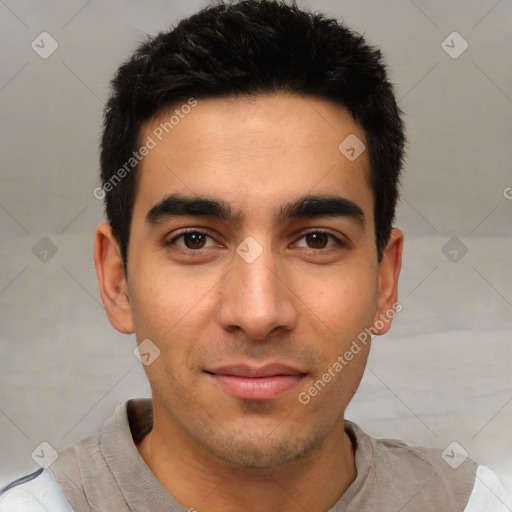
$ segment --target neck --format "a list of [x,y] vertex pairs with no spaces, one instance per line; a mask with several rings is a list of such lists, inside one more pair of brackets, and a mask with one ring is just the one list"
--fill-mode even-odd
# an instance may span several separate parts
[[243,510],[249,512],[264,510],[278,510],[282,512],[302,512],[306,510],[326,511],[332,508],[356,477],[354,447],[343,427],[343,418],[336,424],[326,438],[312,450],[297,460],[276,467],[262,468],[243,467],[226,462],[211,454],[199,446],[176,425],[154,411],[154,423],[152,431],[137,445],[140,454],[163,487],[178,501],[192,511],[227,512]]

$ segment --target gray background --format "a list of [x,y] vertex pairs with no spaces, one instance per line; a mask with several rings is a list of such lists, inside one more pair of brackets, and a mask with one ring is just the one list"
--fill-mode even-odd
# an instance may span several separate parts
[[[357,1],[325,0],[298,3],[338,16],[384,50],[407,122],[409,145],[397,223],[407,234],[400,292],[403,307],[390,334],[375,340],[366,375],[347,415],[372,434],[443,448],[456,440],[473,458],[492,467],[512,492],[512,315],[511,226],[512,212],[512,72],[512,0],[449,1],[371,0]],[[134,396],[147,396],[150,391],[139,363],[134,356],[135,337],[119,335],[108,323],[99,296],[93,262],[93,237],[95,225],[102,221],[102,205],[91,193],[98,184],[98,146],[103,106],[113,72],[147,33],[154,34],[206,4],[203,0],[175,1],[26,1],[0,0],[0,72],[1,150],[0,227],[1,233],[0,302],[1,314],[0,483],[38,467],[30,455],[44,440],[58,449],[96,430],[119,402]],[[53,54],[44,60],[30,46],[46,30],[60,45]],[[464,54],[452,59],[441,44],[455,30],[470,44]],[[453,53],[462,48],[460,39],[447,39]]]

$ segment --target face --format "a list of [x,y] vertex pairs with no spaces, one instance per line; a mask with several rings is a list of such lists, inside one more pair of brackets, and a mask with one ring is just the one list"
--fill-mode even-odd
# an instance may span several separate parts
[[225,461],[246,466],[275,466],[296,459],[314,449],[340,429],[345,409],[361,380],[370,344],[361,344],[349,362],[344,356],[364,329],[370,327],[395,303],[400,249],[395,234],[380,266],[377,260],[368,155],[365,150],[356,160],[349,159],[337,148],[350,134],[365,143],[365,134],[345,109],[325,100],[280,94],[250,98],[203,99],[163,137],[158,127],[173,114],[165,114],[144,125],[140,140],[150,137],[157,143],[140,164],[128,253],[127,305],[121,313],[106,307],[115,326],[121,325],[112,317],[124,315],[124,332],[135,331],[139,343],[147,339],[161,352],[145,369],[152,388],[155,417],[195,445]]

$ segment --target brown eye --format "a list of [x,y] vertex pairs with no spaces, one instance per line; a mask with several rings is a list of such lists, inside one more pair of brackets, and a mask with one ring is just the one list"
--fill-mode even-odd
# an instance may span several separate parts
[[172,238],[163,242],[163,245],[173,254],[187,258],[193,258],[195,262],[203,262],[207,259],[219,254],[219,251],[225,247],[205,231],[191,228],[176,235]]
[[182,235],[184,246],[189,249],[200,249],[204,248],[207,239],[207,235],[197,232],[193,232]]
[[296,243],[296,247],[317,251],[327,250],[336,246],[345,247],[345,245],[337,236],[325,231],[313,231],[304,234]]
[[310,233],[304,237],[309,248],[316,249],[322,249],[328,246],[329,239],[329,235],[325,233]]

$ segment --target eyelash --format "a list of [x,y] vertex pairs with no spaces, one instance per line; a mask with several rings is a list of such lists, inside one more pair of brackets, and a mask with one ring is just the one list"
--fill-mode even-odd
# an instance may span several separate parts
[[[181,232],[169,240],[164,241],[164,247],[170,247],[174,246],[172,250],[185,255],[189,255],[194,253],[198,253],[209,248],[193,249],[185,249],[175,245],[176,242],[188,234],[197,234],[202,235],[214,240],[214,237],[209,234],[208,232],[193,228],[189,228]],[[316,234],[328,236],[330,239],[334,240],[335,244],[328,247],[319,249],[303,247],[302,249],[309,252],[318,253],[321,251],[327,251],[335,246],[342,247],[348,247],[348,243],[342,240],[328,231],[320,230],[312,230],[301,235],[294,244],[303,239],[309,235]]]
[[176,252],[181,254],[188,255],[195,253],[198,253],[205,249],[188,249],[180,247],[175,245],[176,241],[182,238],[188,234],[197,234],[202,235],[214,240],[214,237],[207,232],[203,231],[199,229],[191,228],[182,231],[171,239],[164,241],[164,247],[171,247]]

